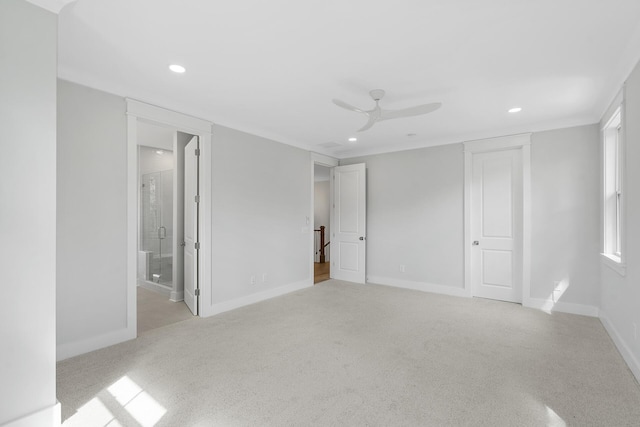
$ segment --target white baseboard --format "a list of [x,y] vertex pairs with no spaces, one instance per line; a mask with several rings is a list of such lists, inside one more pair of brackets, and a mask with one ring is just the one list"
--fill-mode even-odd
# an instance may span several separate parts
[[2,424],[2,427],[59,427],[61,424],[61,406],[59,402],[57,403],[35,412],[19,418],[4,424]]
[[369,276],[366,283],[377,284],[420,291],[462,297],[468,297],[468,295],[464,288],[420,282],[410,281],[398,279],[375,276]]
[[170,299],[172,302],[176,302],[183,301],[184,299],[184,292],[182,291],[171,291],[170,295]]
[[249,295],[239,298],[219,303],[213,305],[209,315],[213,315],[225,312],[248,305],[252,304],[306,288],[313,287],[313,279],[308,279],[303,281],[282,286],[265,291]]
[[631,351],[621,336],[613,325],[613,324],[604,312],[600,312],[600,320],[606,330],[620,353],[635,377],[640,383],[640,362]]
[[528,298],[523,301],[523,306],[549,312],[559,312],[595,317],[599,317],[599,308],[595,306],[584,305],[580,304],[570,303],[560,301],[555,303],[551,301],[537,298]]
[[82,340],[69,343],[59,344],[57,347],[57,361],[59,361],[113,345],[136,338],[137,334],[136,328],[131,327],[125,328]]

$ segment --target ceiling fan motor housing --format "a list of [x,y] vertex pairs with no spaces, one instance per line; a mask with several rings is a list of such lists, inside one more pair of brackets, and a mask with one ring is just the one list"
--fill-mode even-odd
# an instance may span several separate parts
[[385,93],[385,91],[381,89],[375,89],[370,91],[370,96],[376,101],[378,101],[384,97]]

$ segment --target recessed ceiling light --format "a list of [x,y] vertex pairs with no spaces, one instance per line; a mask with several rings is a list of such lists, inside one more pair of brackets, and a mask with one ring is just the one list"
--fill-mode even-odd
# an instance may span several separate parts
[[356,142],[357,140],[357,138],[355,137],[352,137],[348,138],[348,141],[351,142]]
[[176,64],[173,64],[169,66],[169,68],[170,70],[176,73],[184,73],[186,70],[186,68],[180,65]]
[[509,113],[517,113],[523,110],[522,109],[521,107],[515,107],[508,110]]
[[162,150],[158,150],[157,149],[156,154],[161,155],[165,154],[164,153],[164,151]]

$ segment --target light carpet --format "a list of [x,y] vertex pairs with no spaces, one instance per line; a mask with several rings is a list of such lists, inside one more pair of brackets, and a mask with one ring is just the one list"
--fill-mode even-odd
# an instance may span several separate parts
[[640,426],[640,388],[598,319],[566,314],[549,314],[517,305],[488,300],[459,298],[375,285],[360,285],[331,280],[313,287],[205,319],[195,318],[147,332],[138,339],[58,363],[58,393],[65,426],[244,426],[335,425],[364,426]]

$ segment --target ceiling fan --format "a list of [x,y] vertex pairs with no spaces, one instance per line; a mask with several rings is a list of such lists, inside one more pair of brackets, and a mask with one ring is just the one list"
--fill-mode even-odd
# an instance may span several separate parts
[[385,96],[385,91],[381,89],[376,89],[369,92],[370,95],[376,103],[376,107],[371,110],[365,110],[358,108],[338,99],[333,99],[333,103],[348,110],[364,114],[368,117],[368,122],[358,132],[364,131],[369,129],[377,122],[385,120],[421,115],[430,113],[440,108],[442,104],[438,102],[416,106],[399,110],[384,110],[379,105],[379,101]]

